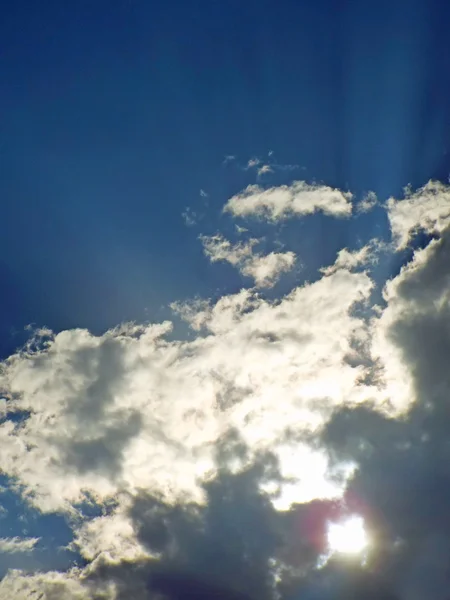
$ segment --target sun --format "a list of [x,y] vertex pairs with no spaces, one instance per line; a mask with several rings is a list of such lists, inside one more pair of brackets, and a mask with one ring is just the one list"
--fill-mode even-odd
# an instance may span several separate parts
[[354,555],[362,553],[368,545],[368,541],[363,520],[360,516],[352,516],[345,520],[340,522],[330,522],[328,526],[327,540],[330,552],[335,553],[352,554]]

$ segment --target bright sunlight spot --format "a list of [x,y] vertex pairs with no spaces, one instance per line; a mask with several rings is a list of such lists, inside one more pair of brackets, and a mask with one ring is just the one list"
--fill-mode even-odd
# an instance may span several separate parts
[[368,542],[364,526],[364,522],[362,518],[358,516],[353,516],[344,521],[337,523],[330,523],[328,529],[328,543],[330,551],[334,552],[350,554],[357,554],[363,551],[367,547]]

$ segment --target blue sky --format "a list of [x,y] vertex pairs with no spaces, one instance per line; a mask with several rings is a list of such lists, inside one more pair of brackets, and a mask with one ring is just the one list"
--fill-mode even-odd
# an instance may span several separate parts
[[[256,597],[273,598],[275,581],[283,600],[325,594],[330,581],[342,591],[379,585],[400,600],[443,599],[446,568],[441,550],[450,538],[450,527],[437,508],[430,523],[417,506],[398,507],[396,480],[415,489],[446,499],[445,392],[449,383],[444,358],[450,345],[447,322],[448,270],[446,259],[450,220],[450,44],[447,33],[450,9],[445,2],[419,0],[390,2],[234,0],[52,2],[17,1],[5,9],[0,24],[0,193],[3,225],[0,247],[0,597],[32,598],[34,593],[72,598],[152,597],[152,587],[177,600],[180,588],[219,585]],[[355,495],[372,539],[371,557],[350,567],[333,554],[322,570],[325,545],[316,540],[338,505],[343,519]],[[132,564],[137,576],[132,582],[126,569]],[[414,578],[428,568],[419,585]]]

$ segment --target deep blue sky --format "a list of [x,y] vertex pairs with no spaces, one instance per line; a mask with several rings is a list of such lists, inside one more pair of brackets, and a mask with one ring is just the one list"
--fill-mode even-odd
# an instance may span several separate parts
[[[410,182],[415,186],[434,176],[446,179],[449,165],[450,113],[447,100],[450,81],[450,44],[447,33],[450,11],[446,3],[424,0],[369,2],[242,0],[115,1],[35,2],[17,0],[4,7],[0,24],[0,106],[1,122],[0,189],[2,224],[0,274],[0,351],[5,356],[23,340],[22,328],[29,323],[60,329],[81,326],[99,332],[127,319],[160,319],[169,301],[197,294],[208,296],[228,284],[204,259],[196,236],[203,226],[207,233],[215,230],[214,216],[228,197],[255,179],[248,173],[222,164],[224,156],[232,153],[244,164],[251,156],[266,156],[270,149],[280,164],[298,164],[303,169],[285,177],[320,181],[360,193],[374,189],[383,199]],[[209,192],[209,215],[198,230],[185,227],[181,214],[186,206],[201,208],[200,188]],[[332,257],[320,258],[321,236],[326,234],[327,224],[318,217],[309,246],[319,265]],[[340,226],[333,230],[341,247],[349,233]]]

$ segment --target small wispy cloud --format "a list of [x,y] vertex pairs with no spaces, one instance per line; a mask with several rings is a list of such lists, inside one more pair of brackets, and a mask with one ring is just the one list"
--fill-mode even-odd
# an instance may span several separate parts
[[273,167],[267,164],[263,164],[258,170],[257,173],[259,177],[260,177],[266,174],[273,173]]
[[191,227],[197,224],[198,220],[198,214],[189,207],[185,207],[187,208],[182,212],[182,217],[185,223],[188,227]]
[[384,244],[375,239],[358,250],[351,251],[346,248],[339,250],[335,263],[332,265],[321,268],[319,271],[326,275],[330,275],[340,269],[352,270],[363,265],[374,264],[378,261],[378,253],[385,248]]
[[226,155],[223,160],[222,163],[224,165],[228,164],[235,161],[236,160],[236,156],[234,155]]
[[257,158],[252,158],[247,162],[246,169],[250,169],[255,167],[259,165],[261,161]]
[[11,554],[20,553],[24,553],[32,551],[40,539],[41,538],[25,538],[13,537],[11,538],[0,538],[0,553],[6,553]]
[[359,213],[365,213],[369,212],[378,205],[378,200],[376,195],[373,191],[369,191],[362,199],[357,205],[356,210]]

